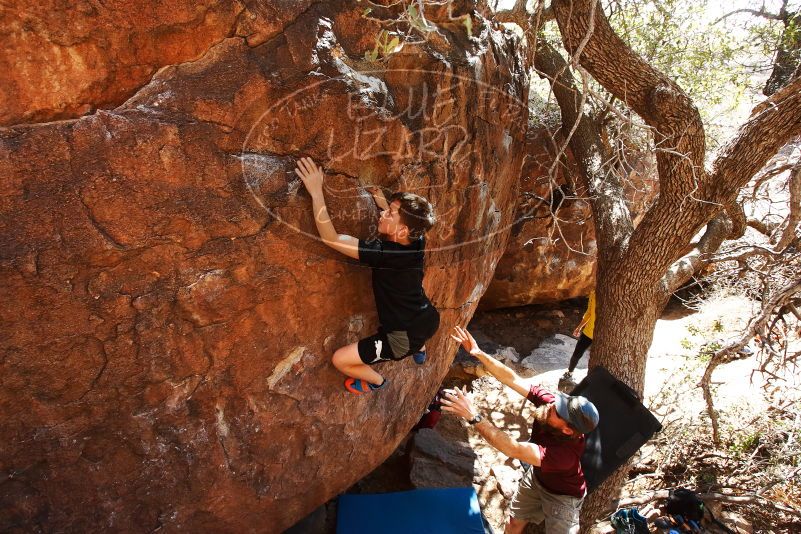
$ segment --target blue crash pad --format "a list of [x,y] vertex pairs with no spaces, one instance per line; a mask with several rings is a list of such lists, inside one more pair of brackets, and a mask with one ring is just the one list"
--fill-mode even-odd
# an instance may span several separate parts
[[485,530],[483,525],[477,497],[474,488],[447,488],[443,489],[420,489],[402,492],[377,494],[344,494],[339,497],[337,512],[337,534],[363,534],[369,532],[388,534],[484,534]]

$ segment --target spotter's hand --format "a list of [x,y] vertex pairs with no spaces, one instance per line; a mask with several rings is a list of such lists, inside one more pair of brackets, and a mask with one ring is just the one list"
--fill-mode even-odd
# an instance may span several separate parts
[[473,419],[478,412],[474,407],[471,401],[467,396],[465,387],[462,389],[457,388],[445,390],[444,394],[441,401],[442,405],[442,410],[446,412],[452,413],[467,420]]
[[476,355],[482,352],[474,338],[466,329],[457,326],[453,328],[455,332],[451,334],[451,338],[460,343],[465,350],[472,355]]

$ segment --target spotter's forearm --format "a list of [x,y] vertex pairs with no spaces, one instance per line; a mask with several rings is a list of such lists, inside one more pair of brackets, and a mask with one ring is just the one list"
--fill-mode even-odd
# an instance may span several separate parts
[[516,441],[506,433],[496,427],[488,420],[485,419],[475,425],[476,429],[483,438],[492,446],[510,458],[515,458],[536,466],[540,465],[540,458],[539,449],[535,444],[529,443],[521,443]]
[[479,359],[489,373],[503,384],[511,387],[514,382],[520,377],[510,368],[498,360],[487,354],[483,351],[473,354]]

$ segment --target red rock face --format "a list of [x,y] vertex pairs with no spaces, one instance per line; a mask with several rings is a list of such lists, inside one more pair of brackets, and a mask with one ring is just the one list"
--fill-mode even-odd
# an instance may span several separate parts
[[[527,154],[520,182],[520,193],[515,221],[506,250],[498,264],[492,281],[480,303],[482,309],[511,307],[537,303],[554,302],[588,294],[594,286],[594,269],[597,250],[591,211],[585,189],[578,185],[578,172],[568,150],[565,163],[553,164],[559,146],[544,129],[531,129],[528,135],[526,150]],[[644,211],[643,207],[655,198],[658,187],[652,165],[646,158],[630,157],[632,165],[624,182],[631,212],[636,224]]]
[[[223,39],[197,60],[164,68],[121,107],[69,121],[0,129],[0,325],[0,476],[0,530],[114,531],[279,532],[366,474],[382,461],[417,420],[446,373],[456,348],[447,331],[469,319],[503,251],[512,222],[525,140],[527,78],[514,52],[517,40],[474,19],[474,39],[468,39],[462,22],[441,21],[436,40],[405,47],[382,62],[366,63],[361,58],[378,26],[361,18],[361,4],[320,3],[304,11],[270,39],[255,47],[238,37]],[[375,184],[422,193],[435,204],[440,220],[429,236],[425,288],[442,315],[442,328],[428,344],[429,361],[419,368],[409,359],[379,367],[391,383],[385,390],[359,399],[346,393],[329,359],[336,348],[373,332],[377,324],[368,271],[328,250],[316,238],[309,198],[291,170],[299,156],[312,156],[327,170],[326,198],[339,231],[367,237],[378,214],[362,185]]]
[[283,26],[311,4],[311,0],[278,3],[233,1],[217,2],[182,0],[136,0],[103,2],[44,0],[35,2],[12,2],[0,7],[0,26],[3,30],[0,40],[0,70],[5,74],[0,92],[0,125],[6,125],[76,117],[99,108],[115,107],[131,96],[163,66],[197,59],[214,44],[228,37],[240,36],[254,46],[277,34]]

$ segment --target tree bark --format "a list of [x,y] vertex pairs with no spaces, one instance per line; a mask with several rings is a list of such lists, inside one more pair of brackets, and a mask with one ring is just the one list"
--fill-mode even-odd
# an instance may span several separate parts
[[791,79],[798,74],[799,65],[801,65],[801,33],[798,28],[801,24],[801,11],[786,12],[786,2],[779,16],[783,23],[784,27],[776,53],[771,74],[763,90],[763,94],[770,96],[783,86]]
[[[577,125],[570,145],[594,195],[591,200],[598,244],[597,321],[589,367],[602,365],[641,394],[647,353],[651,343],[655,324],[673,289],[693,275],[692,269],[682,267],[681,262],[690,265],[694,259],[682,257],[699,230],[736,199],[737,191],[790,139],[801,131],[801,83],[797,80],[776,93],[767,103],[757,107],[751,118],[718,157],[711,173],[704,171],[705,135],[698,110],[680,87],[637,55],[614,33],[597,0],[553,0],[552,7],[566,49],[579,64],[617,98],[629,105],[655,132],[660,196],[635,230],[615,199],[623,197],[616,187],[614,174],[597,171],[604,152],[588,142],[592,136],[576,135],[583,128],[580,119],[571,118],[570,111],[578,113],[575,97],[561,98],[554,88],[567,128]],[[585,527],[610,511],[627,471],[622,468],[586,500],[582,516]],[[713,252],[728,232],[718,231],[722,219],[712,224],[691,255]]]

